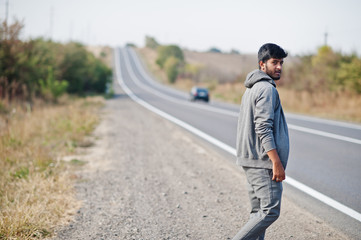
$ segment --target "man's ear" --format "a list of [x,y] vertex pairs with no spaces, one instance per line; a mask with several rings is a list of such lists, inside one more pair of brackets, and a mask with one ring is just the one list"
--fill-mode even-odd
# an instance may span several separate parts
[[265,69],[265,65],[266,63],[262,61],[259,61],[259,66],[260,70],[264,71]]

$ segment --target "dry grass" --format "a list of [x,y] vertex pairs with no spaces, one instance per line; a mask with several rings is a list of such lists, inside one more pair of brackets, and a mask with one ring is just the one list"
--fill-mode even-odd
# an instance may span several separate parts
[[[204,53],[185,51],[186,62],[192,64],[208,66],[203,69],[208,75],[214,75],[218,80],[201,81],[196,84],[198,85],[210,88],[211,98],[227,102],[241,104],[241,98],[245,90],[243,83],[247,73],[255,68],[253,63],[256,62],[256,57],[252,55],[239,55],[212,53]],[[306,91],[299,91],[287,89],[283,87],[278,87],[283,107],[286,111],[327,118],[361,123],[361,95],[344,93],[328,92],[310,93]],[[159,68],[155,71],[157,67],[155,61],[157,54],[154,50],[142,48],[137,50],[148,68],[157,79],[161,79],[160,82],[167,84],[166,77]],[[185,79],[178,79],[173,86],[174,87],[184,91],[189,91],[196,83],[192,80],[187,78]],[[227,79],[231,76],[238,76],[232,81],[225,81],[219,80],[219,75],[226,75],[223,79]],[[287,62],[291,64],[297,58],[288,57]]]
[[15,106],[1,107],[9,112],[0,114],[0,235],[0,239],[37,239],[51,236],[55,227],[64,224],[71,218],[71,214],[79,207],[79,203],[74,197],[73,186],[74,176],[71,165],[58,160],[61,156],[73,151],[78,144],[83,140],[85,136],[91,133],[98,121],[97,109],[102,105],[102,98],[89,98],[85,99],[62,99],[60,104],[54,106],[41,103],[36,104],[32,111],[19,105]]
[[333,93],[328,92],[311,93],[304,91],[298,92],[298,91],[281,88],[278,89],[282,103],[282,105],[286,111],[290,112],[299,113],[316,116],[324,118],[343,120],[352,122],[361,123],[361,95],[332,92]]
[[233,54],[224,54],[209,52],[202,53],[198,52],[190,51],[184,51],[185,58],[187,63],[197,65],[204,66],[200,74],[204,76],[203,79],[205,80],[208,78],[215,79],[216,77],[218,83],[226,83],[233,82],[240,76],[246,76],[248,72],[254,69],[257,65],[257,56],[250,54],[245,55]]
[[[361,123],[361,96],[342,93],[314,93],[312,94],[305,91],[298,92],[298,91],[278,87],[278,89],[282,103],[283,108],[288,112],[298,113],[325,118]],[[240,104],[242,96],[245,90],[243,83],[228,83],[226,84],[218,84],[211,92],[211,97],[226,102]]]

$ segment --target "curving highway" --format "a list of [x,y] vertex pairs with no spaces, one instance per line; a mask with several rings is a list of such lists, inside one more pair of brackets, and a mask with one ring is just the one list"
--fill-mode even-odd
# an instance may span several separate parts
[[[290,133],[291,149],[289,163],[286,171],[287,175],[287,184],[324,204],[341,213],[337,218],[344,217],[343,222],[350,222],[360,227],[361,216],[361,125],[352,124],[309,117],[293,114],[286,114]],[[239,106],[217,102],[211,100],[209,104],[201,102],[189,102],[188,94],[162,85],[153,80],[132,48],[115,49],[115,66],[118,80],[125,91],[135,100],[143,105],[212,143],[229,153],[234,154],[235,148],[238,111]]]

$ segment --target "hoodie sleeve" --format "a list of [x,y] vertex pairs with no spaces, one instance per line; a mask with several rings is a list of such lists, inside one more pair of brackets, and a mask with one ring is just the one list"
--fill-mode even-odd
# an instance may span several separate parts
[[255,131],[261,141],[262,146],[266,152],[276,148],[273,132],[274,117],[274,113],[277,103],[277,97],[276,90],[272,87],[267,87],[260,89],[259,94],[256,99],[256,103],[254,119],[255,125]]

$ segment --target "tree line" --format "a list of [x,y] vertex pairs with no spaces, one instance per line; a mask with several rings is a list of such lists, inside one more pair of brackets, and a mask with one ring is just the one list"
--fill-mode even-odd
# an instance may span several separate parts
[[184,55],[182,50],[179,46],[175,45],[160,45],[153,37],[145,36],[145,46],[153,49],[157,50],[158,56],[156,60],[156,64],[163,70],[164,70],[170,83],[174,83],[178,76],[184,69],[185,64]]
[[317,54],[300,56],[293,64],[285,68],[284,86],[290,88],[297,90],[305,90],[312,93],[319,92],[344,92],[356,94],[361,94],[361,60],[356,53],[348,54],[344,54],[335,51],[329,46],[324,45],[318,48]]
[[[308,55],[296,56],[284,69],[283,79],[281,86],[298,91],[306,91],[311,93],[324,92],[333,92],[357,94],[361,94],[361,59],[356,53],[348,54],[343,54],[334,50],[329,46],[324,45],[318,48],[317,53]],[[152,37],[146,36],[145,41],[145,46],[156,50],[158,54],[156,62],[167,74],[168,79],[170,83],[174,83],[177,77],[184,75],[191,78],[197,78],[198,74],[190,70],[193,66],[186,64],[183,53],[181,48],[175,45],[161,45]],[[236,82],[245,80],[242,74],[233,81]],[[202,71],[202,69],[197,69],[196,72]],[[192,79],[197,83],[198,79]],[[219,84],[222,79],[218,79]]]
[[8,101],[18,100],[27,101],[32,101],[33,97],[38,97],[55,101],[61,95],[66,92],[72,94],[77,94],[82,95],[89,92],[98,93],[104,93],[111,78],[112,70],[100,60],[96,58],[92,53],[88,52],[82,44],[74,42],[63,44],[40,38],[23,41],[19,38],[24,25],[17,21],[13,24],[9,25],[4,21],[0,27],[0,99]]

